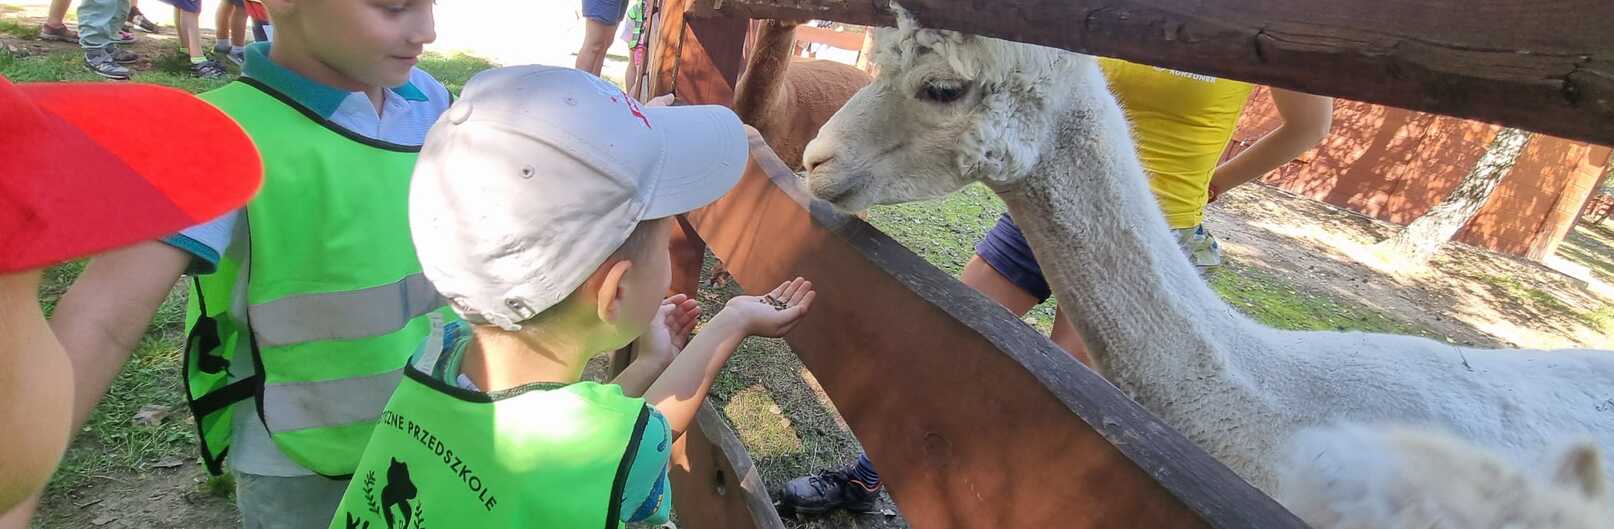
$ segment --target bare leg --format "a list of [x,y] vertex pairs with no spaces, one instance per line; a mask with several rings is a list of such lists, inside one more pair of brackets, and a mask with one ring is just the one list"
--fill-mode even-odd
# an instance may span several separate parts
[[72,0],[52,0],[47,15],[46,24],[52,27],[58,27],[64,25],[65,14],[70,6]]
[[222,42],[231,40],[232,34],[231,18],[234,11],[234,5],[228,0],[221,0],[215,12],[215,26],[216,30],[215,34],[217,41]]
[[617,26],[605,24],[592,19],[586,19],[586,30],[584,43],[579,51],[575,65],[577,69],[585,71],[597,76],[601,74],[606,53],[609,48]]
[[229,40],[233,47],[240,47],[245,46],[246,40],[248,17],[247,10],[243,7],[237,7],[230,3],[232,7],[231,14],[229,21]]
[[961,281],[1004,307],[1018,317],[1023,316],[1032,308],[1038,304],[1038,299],[1010,281],[978,256],[973,256],[961,273]]
[[1056,313],[1051,334],[1052,341],[1071,354],[1088,367],[1093,367],[1092,361],[1087,351],[1082,337],[1068,317],[1062,306],[1056,307]]
[[199,20],[199,13],[192,13],[176,8],[175,12],[176,23],[183,47],[188,55],[193,58],[204,56],[200,33]]
[[[977,255],[968,262],[961,274],[961,281],[1004,307],[1017,317],[1022,317],[1040,302],[1037,298],[1011,282]],[[1063,309],[1059,309],[1056,314],[1052,335],[1053,341],[1085,364],[1091,365],[1082,338],[1065,316]]]

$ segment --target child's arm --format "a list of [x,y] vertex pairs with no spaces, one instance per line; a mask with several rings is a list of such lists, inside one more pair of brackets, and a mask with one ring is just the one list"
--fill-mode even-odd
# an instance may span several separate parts
[[148,241],[102,254],[92,259],[58,303],[49,324],[71,359],[75,376],[74,431],[84,424],[138,346],[157,310],[191,261],[192,255],[161,241]]
[[698,320],[700,313],[699,302],[683,294],[677,294],[665,299],[648,331],[633,343],[632,350],[635,355],[631,363],[610,382],[621,386],[625,395],[633,397],[641,397],[652,383],[656,380],[689,341],[689,334]]
[[[62,382],[36,376],[24,378],[35,392],[58,392],[72,399],[59,408],[70,417],[50,417],[46,422],[70,422],[69,435],[83,425],[130,357],[163,300],[190,262],[190,255],[163,242],[151,241],[110,251],[93,258],[58,303],[47,326],[67,355],[60,358],[32,358],[29,365],[58,365],[68,369]],[[0,529],[25,528],[37,507],[42,491],[37,491],[9,510],[0,507]],[[0,505],[8,505],[12,499],[8,488],[0,485]],[[6,368],[0,379],[28,371]],[[8,461],[0,461],[0,466],[12,470]],[[0,423],[10,424],[9,417],[0,417]]]
[[716,375],[742,339],[748,335],[778,337],[787,334],[805,315],[815,295],[810,282],[798,277],[793,281],[782,284],[768,295],[788,308],[778,309],[763,298],[754,296],[738,296],[730,300],[725,306],[671,363],[645,394],[645,400],[665,416],[674,440],[681,436],[696,414]]

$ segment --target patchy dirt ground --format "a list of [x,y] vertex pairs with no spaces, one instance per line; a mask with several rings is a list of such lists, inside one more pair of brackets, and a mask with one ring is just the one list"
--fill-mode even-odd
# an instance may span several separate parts
[[1436,255],[1427,269],[1414,271],[1390,270],[1359,257],[1372,254],[1370,247],[1401,228],[1266,186],[1246,186],[1229,193],[1209,210],[1207,225],[1235,261],[1270,272],[1300,288],[1359,303],[1448,337],[1454,343],[1488,346],[1543,348],[1580,347],[1611,348],[1610,305],[1614,300],[1607,282],[1614,277],[1606,263],[1614,256],[1613,233],[1601,227],[1580,227],[1560,249],[1558,258],[1548,261],[1565,270],[1577,263],[1591,263],[1599,272],[1570,275],[1542,264],[1487,252],[1462,244],[1449,244]]
[[98,476],[91,485],[52,499],[36,518],[34,527],[58,528],[155,529],[213,529],[241,526],[232,500],[205,492],[203,488],[206,472],[193,462],[186,462],[176,467],[164,469],[155,468],[144,474]]
[[[4,15],[4,20],[13,23],[16,30],[0,36],[0,40],[15,50],[24,50],[27,55],[42,55],[57,51],[78,49],[77,43],[46,41],[35,38],[40,24],[44,19],[44,6],[4,4],[0,2],[0,15]],[[164,4],[157,3],[147,7],[153,9],[150,13],[161,27],[159,33],[154,34],[136,30],[132,33],[137,37],[135,43],[124,46],[139,55],[141,60],[128,66],[139,71],[147,71],[153,69],[157,61],[168,55],[177,54],[180,46],[172,21],[171,10]],[[203,44],[210,47],[213,41],[213,31],[203,28]],[[67,22],[68,26],[76,31],[76,13],[70,9]]]

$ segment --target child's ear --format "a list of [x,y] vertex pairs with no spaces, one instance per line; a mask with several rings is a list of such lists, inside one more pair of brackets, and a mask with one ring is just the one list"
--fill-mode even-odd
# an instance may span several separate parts
[[597,295],[597,315],[603,322],[614,322],[620,311],[620,302],[623,298],[624,279],[633,266],[631,260],[623,259],[609,264],[596,295]]

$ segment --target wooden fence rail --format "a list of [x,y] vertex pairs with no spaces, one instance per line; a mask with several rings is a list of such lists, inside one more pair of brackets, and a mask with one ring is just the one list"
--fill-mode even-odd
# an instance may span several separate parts
[[[902,0],[923,25],[1026,42],[1209,75],[1512,126],[1571,139],[1614,146],[1614,1],[1596,0]],[[695,0],[690,14],[758,18],[811,18],[865,25],[894,25],[887,0]]]
[[[818,295],[813,311],[786,339],[834,402],[873,459],[907,520],[914,528],[1104,528],[1127,527],[1300,529],[1304,524],[1006,310],[934,267],[870,225],[809,199],[796,177],[753,131],[750,163],[740,184],[718,202],[688,215],[688,222],[745,289],[754,294],[797,274],[814,280]],[[700,475],[687,480],[702,487]]]

